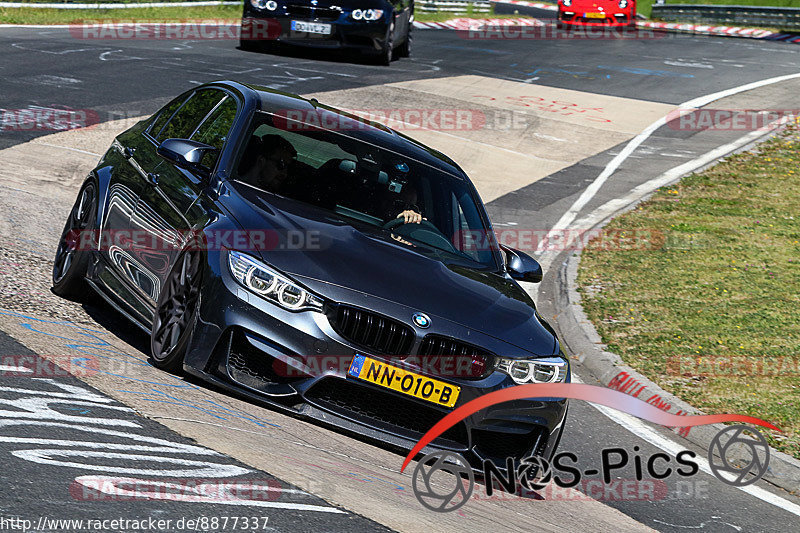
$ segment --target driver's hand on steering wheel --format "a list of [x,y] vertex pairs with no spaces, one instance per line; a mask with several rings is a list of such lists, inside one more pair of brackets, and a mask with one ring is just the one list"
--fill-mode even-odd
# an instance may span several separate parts
[[423,220],[425,220],[422,215],[412,210],[404,210],[395,218],[403,218],[405,223],[419,223]]

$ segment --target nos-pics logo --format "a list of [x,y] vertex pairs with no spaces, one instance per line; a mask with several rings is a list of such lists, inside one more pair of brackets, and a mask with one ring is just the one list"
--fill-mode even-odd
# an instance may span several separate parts
[[[465,505],[475,491],[475,476],[472,468],[461,454],[442,450],[426,455],[417,464],[412,477],[412,489],[419,502],[425,507],[436,512],[451,512]],[[713,438],[708,450],[708,467],[715,477],[727,484],[739,487],[749,485],[757,481],[766,473],[769,462],[769,447],[765,438],[759,431],[744,425],[735,425],[724,428]],[[499,479],[494,486],[512,494],[519,487],[527,491],[536,491],[545,488],[550,481],[559,484],[560,478],[554,475],[550,462],[540,457],[527,457],[516,463],[516,468],[510,472],[507,464],[505,478],[491,461],[484,461],[484,478],[487,484],[486,491],[490,497],[493,488],[490,484]]]

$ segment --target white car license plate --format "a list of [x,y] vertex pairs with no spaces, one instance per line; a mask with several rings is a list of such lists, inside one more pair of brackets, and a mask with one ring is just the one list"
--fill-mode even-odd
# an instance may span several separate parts
[[330,24],[317,23],[301,21],[291,21],[291,29],[294,31],[326,35],[332,33],[332,25]]

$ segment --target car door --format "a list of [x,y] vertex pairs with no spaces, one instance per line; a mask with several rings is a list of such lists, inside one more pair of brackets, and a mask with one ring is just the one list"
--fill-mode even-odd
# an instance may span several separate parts
[[[107,245],[99,247],[108,263],[119,278],[132,284],[141,276],[142,268],[134,255],[133,243],[136,239],[131,231],[131,221],[140,195],[148,175],[160,164],[161,160],[152,149],[152,144],[148,138],[149,132],[160,131],[171,117],[187,99],[190,93],[185,93],[166,105],[149,119],[140,127],[136,126],[119,135],[112,144],[112,148],[107,155],[107,160],[113,168],[108,191],[108,199],[101,228]],[[112,285],[118,283],[109,278],[105,282]]]
[[[139,196],[132,223],[137,234],[142,235],[141,246],[135,246],[135,256],[144,269],[135,283],[142,296],[154,307],[163,284],[173,263],[184,246],[192,231],[207,213],[196,203],[206,185],[206,178],[162,160],[146,180],[146,184]],[[196,140],[210,144],[222,150],[240,105],[234,96],[220,89],[211,88],[195,91],[158,134],[151,139],[151,150],[155,151],[160,143],[169,138],[179,138]],[[206,155],[202,164],[213,171],[220,152]]]

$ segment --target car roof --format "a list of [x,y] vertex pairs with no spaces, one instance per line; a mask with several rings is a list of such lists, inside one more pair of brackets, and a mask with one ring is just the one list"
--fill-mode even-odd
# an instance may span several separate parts
[[464,171],[448,156],[384,125],[323,104],[314,99],[307,99],[297,95],[257,85],[226,81],[214,83],[236,89],[244,94],[248,88],[252,96],[256,98],[258,109],[275,114],[291,112],[298,112],[299,116],[304,117],[309,113],[321,110],[337,115],[348,121],[357,121],[365,126],[342,129],[337,132],[354,139],[370,143],[396,152],[460,178],[466,178]]

